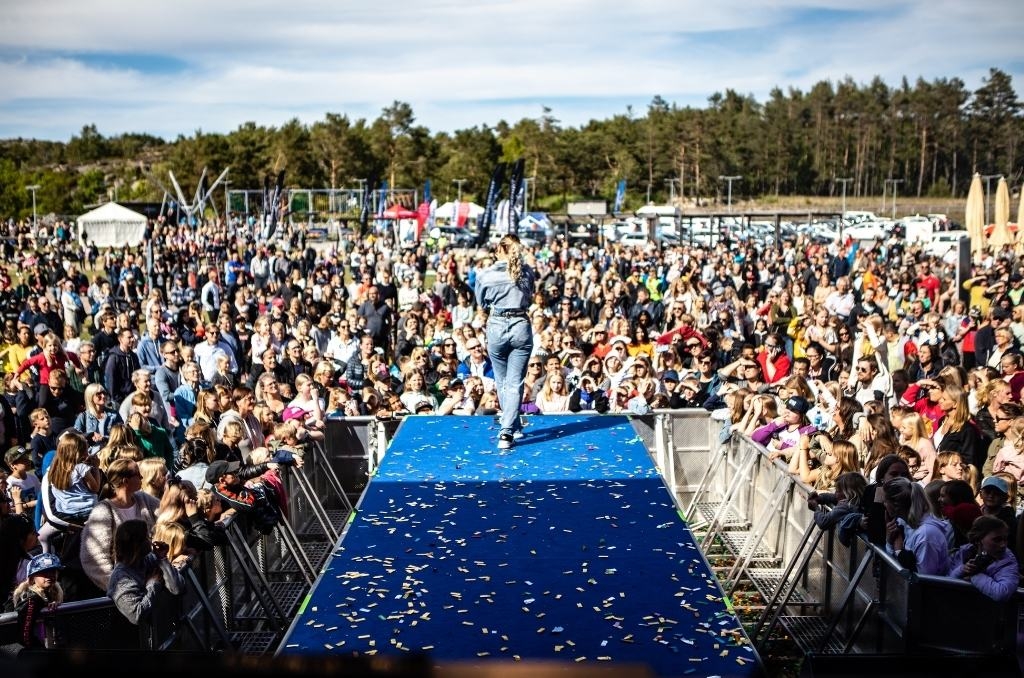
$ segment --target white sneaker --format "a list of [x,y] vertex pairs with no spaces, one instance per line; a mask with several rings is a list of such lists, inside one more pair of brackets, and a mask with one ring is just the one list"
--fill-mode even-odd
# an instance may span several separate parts
[[514,438],[513,434],[503,433],[499,435],[497,446],[499,450],[507,450],[513,448]]
[[518,431],[513,432],[512,436],[514,440],[519,440],[523,438],[525,433],[521,430],[516,430]]

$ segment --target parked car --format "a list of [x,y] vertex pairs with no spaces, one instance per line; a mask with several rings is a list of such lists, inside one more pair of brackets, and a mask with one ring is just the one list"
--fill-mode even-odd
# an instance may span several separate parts
[[593,224],[581,223],[575,224],[567,224],[564,231],[567,235],[567,240],[570,244],[583,245],[598,245],[598,239],[599,230],[597,226]]
[[646,247],[655,244],[643,233],[627,233],[619,235],[617,242],[622,245],[628,247]]
[[476,235],[467,229],[448,225],[436,227],[440,236],[445,238],[449,242],[456,248],[466,248],[475,246]]
[[885,240],[889,235],[886,222],[880,221],[863,221],[855,225],[844,228],[843,233],[844,238],[849,238],[853,240]]

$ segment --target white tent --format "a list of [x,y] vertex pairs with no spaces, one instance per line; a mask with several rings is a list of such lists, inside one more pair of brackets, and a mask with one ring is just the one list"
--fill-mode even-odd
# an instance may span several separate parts
[[[455,202],[447,202],[436,208],[434,218],[437,219],[452,220],[455,216]],[[469,201],[468,219],[476,219],[485,212],[485,208]]]
[[77,218],[79,239],[83,244],[87,240],[100,248],[116,246],[137,246],[143,242],[147,223],[147,217],[111,201]]

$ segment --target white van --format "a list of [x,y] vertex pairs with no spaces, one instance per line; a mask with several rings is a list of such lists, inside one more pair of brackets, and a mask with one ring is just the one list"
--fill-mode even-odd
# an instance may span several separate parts
[[927,254],[941,258],[946,264],[953,264],[957,262],[959,257],[959,244],[962,238],[968,241],[964,245],[969,248],[969,239],[966,231],[959,230],[957,231],[937,231],[932,234],[930,242],[926,245],[925,250]]
[[872,211],[847,211],[843,213],[842,218],[848,225],[858,224],[864,222],[870,222],[877,221],[878,217]]

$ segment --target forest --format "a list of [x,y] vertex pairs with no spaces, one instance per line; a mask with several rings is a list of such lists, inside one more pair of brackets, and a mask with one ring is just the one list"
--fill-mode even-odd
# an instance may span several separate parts
[[418,124],[410,104],[396,100],[373,121],[331,112],[309,125],[295,118],[276,128],[245,122],[229,134],[196,132],[170,141],[137,132],[105,136],[91,123],[65,143],[24,139],[0,140],[0,216],[30,218],[34,196],[39,214],[77,215],[90,205],[109,200],[160,201],[164,192],[156,185],[172,170],[190,196],[204,167],[215,176],[229,166],[230,190],[262,188],[265,177],[284,171],[288,188],[356,188],[361,184],[385,181],[393,188],[421,188],[429,179],[439,200],[455,198],[456,181],[464,198],[482,201],[495,163],[524,158],[531,206],[557,212],[573,199],[602,199],[611,203],[619,180],[627,181],[626,208],[631,210],[650,201],[717,199],[725,192],[724,175],[742,176],[731,188],[734,201],[748,197],[838,195],[844,185],[849,197],[881,195],[887,182],[899,181],[902,196],[960,197],[966,194],[972,174],[1004,175],[1016,191],[1024,171],[1020,154],[1024,115],[1010,75],[995,67],[972,92],[955,77],[887,84],[877,77],[865,85],[849,79],[819,82],[808,91],[774,89],[764,102],[728,89],[710,96],[704,108],[676,106],[655,95],[644,113],[631,110],[575,128],[561,125],[554,111],[544,108],[541,117],[435,134]]

